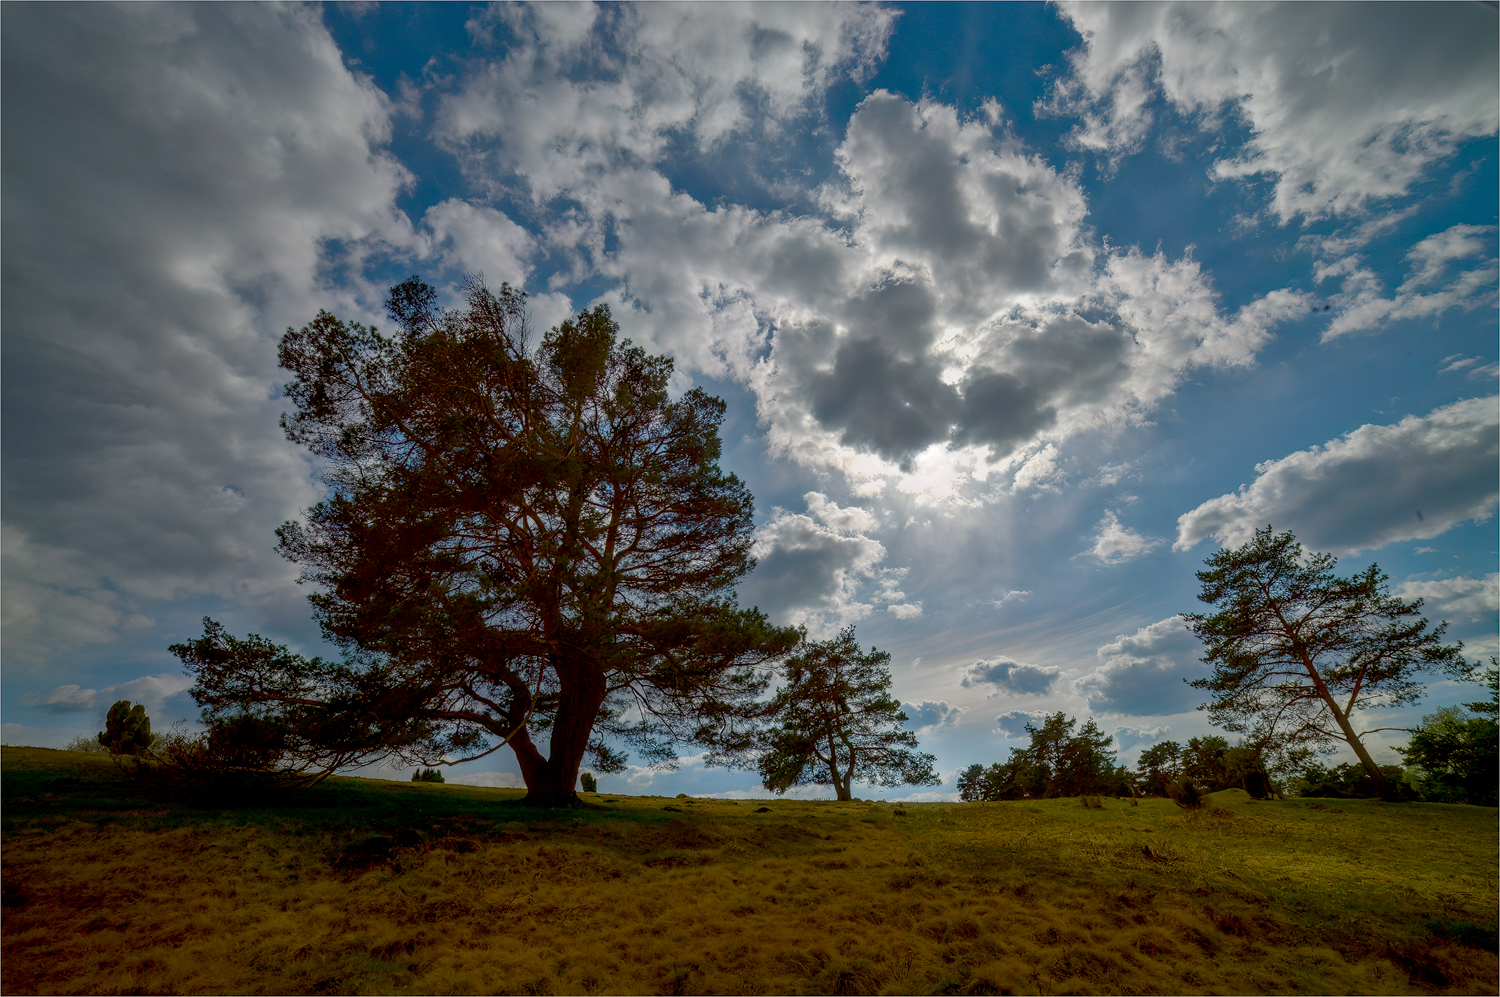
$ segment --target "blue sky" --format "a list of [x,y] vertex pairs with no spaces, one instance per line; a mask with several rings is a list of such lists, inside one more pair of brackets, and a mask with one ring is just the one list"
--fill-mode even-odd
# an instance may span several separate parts
[[[96,729],[115,698],[146,702],[158,727],[195,714],[168,644],[197,634],[202,615],[315,652],[320,644],[294,569],[273,554],[273,528],[319,498],[314,465],[280,435],[276,338],[322,309],[379,323],[384,287],[416,271],[451,294],[466,270],[526,287],[539,325],[605,301],[629,337],[676,359],[680,388],[702,384],[727,400],[726,462],[756,494],[759,562],[741,597],[820,636],[854,622],[861,640],[892,652],[895,689],[948,782],[918,798],[943,798],[963,765],[1004,759],[1027,713],[1094,715],[1131,762],[1142,745],[1211,732],[1183,680],[1204,670],[1177,614],[1197,611],[1195,572],[1208,554],[1270,521],[1356,570],[1375,560],[1477,657],[1497,649],[1497,13],[1483,4],[1067,5],[463,5],[8,7],[3,39],[4,739],[53,746]],[[676,773],[634,769],[603,784],[621,792],[759,792],[750,774],[708,769],[687,754]],[[1471,690],[1436,678],[1422,705],[1366,715],[1368,727],[1400,725]],[[514,785],[508,757],[461,768],[459,780]],[[1400,736],[1375,734],[1374,754],[1391,761]]]

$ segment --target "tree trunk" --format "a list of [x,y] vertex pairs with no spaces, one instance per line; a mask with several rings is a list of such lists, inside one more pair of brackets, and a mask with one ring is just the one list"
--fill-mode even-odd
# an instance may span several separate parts
[[1313,681],[1315,689],[1344,735],[1344,739],[1351,747],[1363,767],[1379,789],[1382,798],[1388,797],[1390,790],[1383,775],[1371,757],[1346,716],[1339,708],[1313,663],[1304,651],[1303,658],[1305,667]]
[[528,792],[522,804],[529,806],[552,808],[581,805],[575,789],[579,771],[598,713],[607,692],[604,672],[589,660],[558,661],[560,685],[558,709],[551,732],[550,757],[543,758],[524,731],[512,742]]

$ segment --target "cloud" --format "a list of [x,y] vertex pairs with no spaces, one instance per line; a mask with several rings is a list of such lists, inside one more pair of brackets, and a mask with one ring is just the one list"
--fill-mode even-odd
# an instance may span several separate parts
[[1243,122],[1251,137],[1240,155],[1218,160],[1213,175],[1225,179],[1269,175],[1275,180],[1270,209],[1283,221],[1363,213],[1375,202],[1407,194],[1430,167],[1451,157],[1462,141],[1496,133],[1494,15],[1480,5],[1382,7],[1374,10],[1350,6],[1157,3],[1107,4],[1065,2],[1060,9],[1085,39],[1051,100],[1038,109],[1083,117],[1070,136],[1074,146],[1115,157],[1141,149],[1151,121],[1149,109],[1156,94],[1212,132]]
[[1201,642],[1187,629],[1183,617],[1173,616],[1137,630],[1134,635],[1123,635],[1096,651],[1102,665],[1093,672],[1075,681],[1075,688],[1083,695],[1090,711],[1129,716],[1164,716],[1192,710],[1205,699],[1203,694],[1187,685],[1183,679],[1196,679],[1208,672],[1200,660],[1203,653]]
[[1500,612],[1500,574],[1492,573],[1481,578],[1463,576],[1436,580],[1408,580],[1397,587],[1396,594],[1407,600],[1424,599],[1427,615],[1467,616],[1472,619],[1488,619],[1493,621]]
[[[833,61],[774,100],[699,131],[715,88],[681,89],[672,80],[699,72],[691,43],[672,67],[661,55],[678,22],[652,8],[637,21],[621,13],[563,30],[508,13],[521,39],[504,57],[473,72],[449,101],[441,129],[479,183],[524,187],[538,204],[566,206],[544,223],[538,244],[573,261],[560,281],[602,276],[614,284],[600,295],[637,343],[674,355],[682,369],[739,380],[752,388],[772,452],[820,470],[839,470],[856,494],[870,495],[891,483],[934,501],[976,502],[997,489],[1055,489],[1065,480],[1055,444],[1077,435],[1141,422],[1195,368],[1252,363],[1275,325],[1307,310],[1306,295],[1277,290],[1227,316],[1196,261],[1100,248],[1087,225],[1087,200],[1079,183],[1007,137],[996,106],[968,119],[951,106],[876,90],[859,105],[834,153],[838,172],[819,188],[776,187],[779,199],[801,210],[759,211],[731,204],[709,208],[670,183],[664,171],[682,155],[714,156],[770,123],[804,115],[810,95],[857,62]],[[837,51],[880,57],[884,29],[847,11],[848,25],[803,23],[807,51],[830,53],[829,38],[857,38]],[[562,54],[582,30],[602,38],[606,28],[627,58],[595,80]],[[751,60],[731,54],[712,62],[717,79],[752,72]],[[737,10],[712,44],[739,46],[744,40]],[[693,136],[692,149],[661,138],[674,129]]]
[[1140,556],[1166,541],[1161,539],[1145,537],[1133,530],[1120,524],[1117,515],[1113,510],[1109,510],[1097,525],[1095,543],[1087,553],[1107,564],[1118,564]]
[[1002,655],[976,661],[963,669],[960,684],[963,688],[974,688],[982,683],[995,686],[998,691],[991,693],[991,698],[1004,692],[1025,695],[1040,695],[1048,692],[1058,679],[1060,671],[1057,667],[1026,664]]
[[1423,416],[1408,416],[1393,426],[1364,425],[1339,439],[1256,466],[1257,479],[1249,486],[1206,502],[1179,517],[1175,549],[1186,550],[1210,535],[1229,548],[1248,542],[1255,529],[1269,524],[1294,531],[1307,548],[1351,553],[1403,540],[1429,539],[1466,520],[1491,516],[1499,494],[1494,471],[1500,447],[1500,417],[1495,396],[1451,403]]
[[941,701],[924,701],[917,703],[903,703],[902,710],[907,716],[907,726],[916,731],[937,730],[954,725],[964,710],[960,707]]
[[1013,589],[1007,591],[1000,599],[991,601],[991,604],[998,608],[1013,600],[1017,600],[1025,598],[1033,594],[1030,590],[1017,590]]
[[102,712],[119,700],[126,700],[145,706],[148,715],[158,713],[164,706],[167,700],[180,695],[192,687],[193,680],[183,675],[167,673],[151,676],[145,676],[99,690],[72,684],[59,685],[49,692],[25,696],[28,705],[53,713]]
[[1487,252],[1491,240],[1479,238],[1496,227],[1459,224],[1418,242],[1407,255],[1412,271],[1391,298],[1383,297],[1383,284],[1373,271],[1360,265],[1359,257],[1352,256],[1316,270],[1317,277],[1346,273],[1341,292],[1331,299],[1339,310],[1321,337],[1325,342],[1347,333],[1379,329],[1392,321],[1437,315],[1454,308],[1472,309],[1494,302],[1500,271],[1500,261],[1492,257],[1477,267],[1457,272],[1449,281],[1450,263]]
[[525,782],[519,774],[508,772],[468,772],[449,770],[445,777],[445,781],[450,784],[492,788],[525,788]]
[[388,102],[372,85],[350,73],[314,7],[129,5],[94,9],[38,6],[8,13],[3,44],[7,131],[27,138],[10,144],[2,166],[6,256],[3,276],[6,566],[7,656],[16,665],[44,659],[48,640],[59,647],[108,642],[141,620],[140,601],[207,593],[244,603],[294,599],[294,569],[271,551],[274,527],[317,499],[306,460],[277,429],[275,338],[287,324],[308,322],[320,306],[357,310],[358,280],[338,294],[320,285],[321,277],[353,267],[373,247],[406,244],[412,232],[394,202],[410,175],[380,149],[390,131]]
[[1044,711],[1009,711],[996,717],[997,726],[996,731],[1013,740],[1028,738],[1025,728],[1028,723],[1034,726],[1040,726],[1042,721],[1049,715]]
[[770,520],[757,531],[752,551],[758,566],[738,589],[742,601],[759,607],[781,624],[806,625],[815,637],[869,616],[881,602],[900,620],[921,614],[921,603],[909,603],[897,584],[904,571],[877,567],[887,554],[884,545],[861,532],[875,527],[875,518],[863,509],[839,506],[820,492],[806,493],[807,514],[799,514],[777,507]]
[[1128,726],[1120,726],[1115,728],[1113,734],[1115,740],[1122,750],[1127,750],[1140,744],[1153,743],[1164,739],[1171,730],[1168,726],[1163,725],[1155,727],[1147,728]]

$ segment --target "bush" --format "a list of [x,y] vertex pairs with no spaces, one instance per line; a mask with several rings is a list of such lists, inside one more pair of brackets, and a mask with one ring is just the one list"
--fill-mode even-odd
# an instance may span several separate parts
[[97,736],[79,735],[64,745],[64,750],[95,754],[104,754],[106,750],[99,740]]
[[127,774],[138,780],[202,800],[243,800],[311,786],[322,780],[329,772],[309,772],[287,762],[288,731],[273,720],[244,715],[213,721],[203,734],[193,736],[177,731],[163,738],[148,755],[138,756]]
[[444,775],[438,769],[432,768],[425,768],[413,773],[411,781],[416,782],[445,783]]
[[583,792],[590,793],[597,793],[597,780],[593,774],[586,772],[580,774],[580,783]]
[[116,702],[109,710],[106,720],[106,729],[98,734],[97,742],[113,755],[141,755],[146,753],[154,740],[150,730],[150,721],[142,704],[133,706],[127,699]]
[[1204,793],[1196,783],[1189,779],[1185,779],[1180,782],[1170,782],[1166,786],[1169,797],[1180,807],[1191,810],[1201,809],[1205,804]]

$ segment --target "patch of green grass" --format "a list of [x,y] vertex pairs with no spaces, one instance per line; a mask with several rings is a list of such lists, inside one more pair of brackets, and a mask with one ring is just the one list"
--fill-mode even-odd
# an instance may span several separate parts
[[2,752],[5,916],[0,980],[6,992],[625,993],[1139,993],[1186,992],[1495,993],[1496,811],[1492,808],[1348,801],[1253,801],[1238,791],[1214,795],[1208,810],[1185,813],[1166,801],[1105,800],[1094,810],[1075,799],[982,804],[768,803],[594,795],[578,811],[537,811],[520,805],[520,791],[340,778],[285,802],[230,810],[164,802],[121,778],[106,758],[9,746]]

